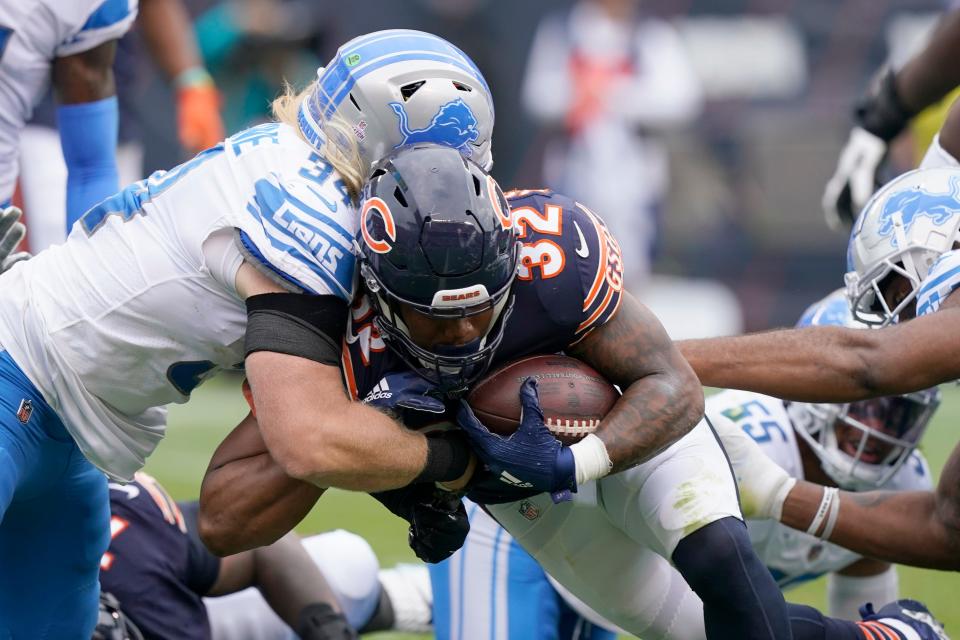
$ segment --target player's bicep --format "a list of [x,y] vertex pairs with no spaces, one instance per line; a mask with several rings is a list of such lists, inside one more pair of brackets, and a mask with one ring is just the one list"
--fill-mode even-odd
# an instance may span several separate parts
[[116,91],[113,72],[113,63],[116,50],[116,41],[108,41],[89,50],[55,59],[52,66],[52,75],[58,101],[62,104],[78,104],[98,101],[114,95]]
[[245,259],[237,271],[235,279],[235,287],[242,300],[246,300],[249,296],[268,293],[284,293],[285,289],[262,273]]
[[618,312],[612,319],[595,329],[582,340],[567,350],[570,354],[588,363],[613,383],[625,388],[640,378],[656,374],[677,374],[695,379],[693,373],[654,314],[627,292],[622,292],[623,299]]

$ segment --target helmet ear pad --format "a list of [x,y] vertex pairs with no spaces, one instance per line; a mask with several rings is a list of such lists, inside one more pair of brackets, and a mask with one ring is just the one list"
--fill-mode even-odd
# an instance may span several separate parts
[[[418,144],[399,150],[378,163],[363,192],[357,244],[363,282],[371,295],[377,316],[376,321],[387,344],[417,368],[428,368],[448,386],[464,386],[489,366],[512,307],[511,289],[519,259],[519,241],[507,212],[509,207],[498,185],[481,168],[450,147],[433,144]],[[465,317],[492,310],[492,319],[484,334],[468,345],[430,350],[415,343],[399,312],[402,304],[437,320]]]

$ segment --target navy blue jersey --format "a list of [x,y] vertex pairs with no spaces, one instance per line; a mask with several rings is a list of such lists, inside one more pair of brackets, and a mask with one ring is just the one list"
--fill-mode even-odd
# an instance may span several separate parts
[[137,473],[134,482],[124,485],[110,483],[111,523],[111,543],[101,562],[101,589],[114,595],[120,603],[122,610],[139,628],[147,639],[169,639],[206,640],[211,637],[208,619],[202,597],[213,585],[219,573],[219,560],[202,547],[196,534],[196,503],[177,504],[154,479],[144,473]]
[[[507,192],[506,196],[511,206],[514,223],[519,227],[522,245],[520,265],[512,293],[515,297],[513,311],[507,321],[503,340],[493,361],[493,366],[528,355],[563,352],[613,317],[619,307],[623,283],[620,248],[600,218],[584,206],[567,197],[548,190]],[[402,360],[389,351],[372,323],[373,313],[366,296],[359,296],[353,305],[344,344],[342,362],[344,377],[351,395],[356,399],[364,398],[385,374],[407,368]]]

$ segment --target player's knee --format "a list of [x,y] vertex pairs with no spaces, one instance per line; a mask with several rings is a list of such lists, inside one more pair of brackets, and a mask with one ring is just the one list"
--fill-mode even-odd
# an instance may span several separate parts
[[380,585],[378,574],[380,568],[378,559],[372,548],[364,538],[344,530],[337,530],[303,539],[302,543],[328,581],[351,624],[357,627],[362,626],[375,610],[380,593]]
[[690,585],[704,601],[718,599],[736,599],[736,589],[729,588],[743,582],[743,587],[758,573],[769,574],[753,553],[745,525],[734,517],[727,517],[709,524],[686,537],[679,543],[673,555],[675,565]]

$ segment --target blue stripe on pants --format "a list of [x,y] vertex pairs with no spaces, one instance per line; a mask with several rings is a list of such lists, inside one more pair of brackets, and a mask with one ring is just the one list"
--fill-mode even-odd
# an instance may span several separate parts
[[[9,356],[4,351],[0,356],[0,638],[7,634],[15,640],[90,638],[96,622],[99,592],[99,562],[109,543],[109,503],[106,477],[85,459],[57,416]],[[17,413],[25,399],[32,403],[29,418],[22,422]]]

